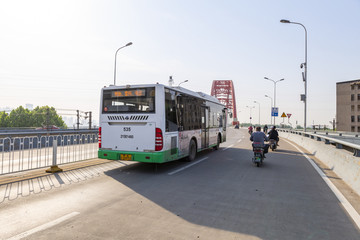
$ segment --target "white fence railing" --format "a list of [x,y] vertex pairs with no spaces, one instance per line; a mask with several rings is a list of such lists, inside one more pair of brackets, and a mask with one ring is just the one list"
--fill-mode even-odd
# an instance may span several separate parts
[[24,137],[18,137],[10,138],[12,137],[0,138],[0,175],[10,173],[52,166],[53,164],[53,145],[55,140],[57,147],[57,154],[56,163],[59,164],[70,163],[93,158],[97,158],[98,144],[98,135],[95,133],[89,133],[87,134],[59,135]]
[[[323,135],[314,133],[297,131],[284,129],[279,129],[279,131],[299,135],[313,139],[317,141],[321,141],[325,143],[326,144],[333,144],[337,147],[335,148],[341,149],[345,148],[348,150],[352,151],[354,156],[359,157],[360,157],[360,144],[353,143],[347,140],[335,138],[335,133],[333,137],[331,137],[327,134]],[[343,134],[339,133],[341,134],[336,134],[336,136],[343,136]],[[352,138],[356,138],[359,136],[357,135],[356,135]]]

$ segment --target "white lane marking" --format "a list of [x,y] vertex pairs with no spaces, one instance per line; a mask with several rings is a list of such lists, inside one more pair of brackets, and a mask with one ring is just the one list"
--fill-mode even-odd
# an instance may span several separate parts
[[190,167],[203,161],[207,159],[208,159],[208,157],[204,157],[206,158],[203,158],[199,160],[196,162],[190,164],[186,166],[172,172],[168,173],[168,175],[172,175],[179,172],[184,170]]
[[293,146],[306,158],[319,174],[333,192],[343,206],[347,212],[351,217],[359,229],[360,229],[360,216],[358,213],[348,201],[344,196],[322,171],[315,163],[312,159],[311,159],[302,151],[295,145],[292,143],[284,139],[287,142]]
[[240,139],[236,142],[240,143],[242,140],[243,139]]
[[81,213],[77,212],[73,212],[71,213],[66,215],[52,221],[39,226],[34,228],[30,230],[17,235],[12,237],[6,240],[18,240],[24,238],[37,232],[39,232],[54,226],[75,216]]
[[231,144],[231,145],[222,150],[223,151],[224,151],[234,146],[234,144]]

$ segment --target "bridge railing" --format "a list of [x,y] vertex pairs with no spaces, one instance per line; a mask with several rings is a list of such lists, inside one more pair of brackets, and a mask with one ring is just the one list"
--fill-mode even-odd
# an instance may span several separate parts
[[73,133],[69,133],[61,135],[22,136],[18,134],[16,135],[0,138],[0,175],[35,169],[52,166],[53,154],[52,156],[54,142],[56,142],[57,148],[57,164],[70,163],[93,158],[97,158],[98,144],[98,134],[95,132],[84,132],[80,134]]
[[[301,136],[310,138],[315,140],[324,142],[326,144],[332,144],[336,146],[336,148],[341,149],[345,149],[353,152],[353,156],[360,157],[360,145],[347,141],[342,140],[340,139],[336,139],[335,136],[341,137],[345,135],[342,133],[331,134],[335,137],[328,136],[330,135],[326,132],[325,135],[317,134],[316,132],[312,133],[308,132],[298,131],[286,129],[279,129],[279,131],[294,134],[301,135]],[[346,135],[351,137],[358,138],[358,135]]]

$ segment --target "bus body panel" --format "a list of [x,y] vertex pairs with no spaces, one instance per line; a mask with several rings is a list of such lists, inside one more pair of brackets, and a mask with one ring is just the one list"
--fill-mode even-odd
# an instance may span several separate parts
[[191,139],[195,139],[195,141],[197,145],[197,149],[200,150],[201,150],[201,130],[191,130],[187,131],[183,131],[179,132],[179,155],[182,156],[187,156],[189,152],[189,147]]
[[[123,151],[155,151],[155,122],[141,123],[124,123],[118,123],[114,124],[104,123],[102,125],[102,147],[114,150]],[[148,136],[146,138],[143,136]]]
[[[165,91],[174,91],[179,92],[176,96],[182,96],[190,94],[196,95],[197,93],[184,89],[171,88],[158,84],[147,85],[143,85],[115,87],[116,86],[107,87],[102,90],[100,111],[101,139],[101,147],[98,152],[98,157],[113,160],[128,160],[141,162],[158,163],[162,163],[189,156],[189,147],[191,139],[195,140],[198,151],[204,150],[217,145],[218,134],[221,134],[221,142],[225,141],[226,126],[215,127],[216,122],[220,122],[226,124],[226,110],[223,105],[203,99],[204,103],[203,108],[201,129],[185,130],[180,126],[169,126],[167,119],[165,97]],[[148,112],[141,106],[141,112],[130,112],[138,105],[147,103],[141,101],[141,97],[144,97],[142,89],[155,88],[155,95],[151,101],[155,99],[155,110]],[[121,99],[126,99],[126,92],[139,94],[139,100],[133,104],[129,101],[124,104]],[[160,129],[162,134],[162,149],[155,152],[156,133],[156,129]],[[117,100],[114,96],[114,92],[124,98],[119,98],[120,103],[114,104],[113,99]],[[219,108],[224,109],[219,121]],[[213,126],[209,125],[211,113],[212,121]],[[109,112],[104,112],[105,107],[109,109]],[[107,98],[102,95],[107,94]],[[116,109],[120,109],[118,113]]]

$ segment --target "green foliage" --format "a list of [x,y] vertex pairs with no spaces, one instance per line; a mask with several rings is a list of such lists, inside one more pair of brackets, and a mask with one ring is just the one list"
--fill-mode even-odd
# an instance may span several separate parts
[[66,128],[65,124],[61,117],[56,112],[55,108],[47,106],[40,107],[36,107],[35,109],[31,111],[21,106],[13,110],[12,110],[10,114],[4,112],[0,112],[0,127],[43,127],[50,126],[54,125],[61,128]]
[[0,112],[0,127],[4,128],[5,127],[9,127],[9,115],[4,111],[2,112]]

